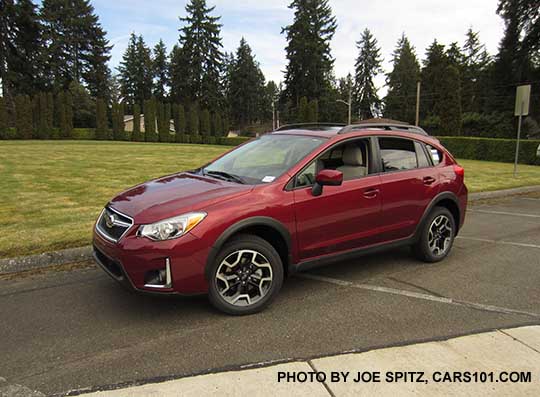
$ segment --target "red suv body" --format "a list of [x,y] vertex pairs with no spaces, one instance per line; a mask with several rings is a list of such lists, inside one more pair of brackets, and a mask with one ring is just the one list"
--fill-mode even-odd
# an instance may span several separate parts
[[221,310],[233,314],[251,313],[260,310],[274,298],[286,274],[373,250],[410,244],[421,259],[432,262],[443,259],[449,252],[454,238],[463,224],[466,210],[467,196],[463,170],[445,148],[435,138],[405,131],[362,129],[341,133],[331,130],[293,130],[271,133],[235,148],[200,169],[167,176],[138,185],[118,195],[109,202],[96,222],[93,239],[95,259],[113,278],[136,290],[156,293],[190,294],[209,293],[212,303]]

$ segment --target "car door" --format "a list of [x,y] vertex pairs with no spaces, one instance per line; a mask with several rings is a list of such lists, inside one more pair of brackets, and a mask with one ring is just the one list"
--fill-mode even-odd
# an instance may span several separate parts
[[[359,140],[349,140],[348,142],[336,145],[299,172],[295,179],[294,196],[294,209],[296,220],[296,231],[299,256],[301,261],[328,254],[340,252],[373,244],[376,240],[376,231],[379,226],[379,219],[381,208],[381,199],[379,191],[380,183],[380,176],[371,173],[372,144],[371,139],[365,139]],[[352,175],[345,177],[341,186],[324,186],[322,194],[318,196],[312,195],[312,187],[316,173],[323,168],[339,169],[348,166],[342,161],[345,145],[353,143],[362,145],[365,149],[363,164],[358,167],[365,167],[365,175]]]
[[437,171],[432,165],[428,158],[423,144],[412,139],[393,137],[379,137],[378,141],[382,166],[380,186],[382,205],[381,217],[384,240],[391,241],[408,237],[414,233],[426,207],[440,190],[439,176]]

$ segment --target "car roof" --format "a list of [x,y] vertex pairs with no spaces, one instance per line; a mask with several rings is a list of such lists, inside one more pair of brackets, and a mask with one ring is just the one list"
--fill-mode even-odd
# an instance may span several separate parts
[[422,134],[408,130],[391,130],[382,128],[370,127],[363,128],[359,127],[349,132],[340,133],[340,130],[315,130],[295,129],[271,132],[272,135],[295,135],[317,137],[329,139],[334,138],[337,140],[345,139],[351,137],[358,137],[371,135],[392,136],[398,136],[406,138],[421,140],[425,142],[432,142],[440,144],[439,140],[436,138],[426,134]]

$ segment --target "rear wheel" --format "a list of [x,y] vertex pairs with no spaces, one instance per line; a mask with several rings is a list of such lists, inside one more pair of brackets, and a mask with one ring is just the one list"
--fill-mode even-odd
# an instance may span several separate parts
[[431,212],[424,223],[417,241],[413,247],[413,251],[418,258],[426,262],[436,262],[445,258],[450,251],[455,237],[456,226],[453,216],[447,208],[441,207],[435,207]]
[[266,307],[275,297],[279,291],[283,282],[283,266],[280,256],[272,246],[265,240],[259,237],[251,235],[240,235],[229,242],[222,248],[211,268],[209,284],[209,298],[214,307],[229,314],[238,315],[251,314],[259,311]]

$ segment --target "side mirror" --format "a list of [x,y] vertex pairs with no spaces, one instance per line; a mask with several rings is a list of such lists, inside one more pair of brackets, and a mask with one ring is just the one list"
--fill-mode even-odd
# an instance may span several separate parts
[[338,186],[342,184],[343,180],[343,176],[342,172],[336,170],[326,169],[322,169],[316,176],[316,180],[314,186],[313,184],[312,193],[314,196],[318,196],[322,194],[323,186],[327,185],[328,186]]

